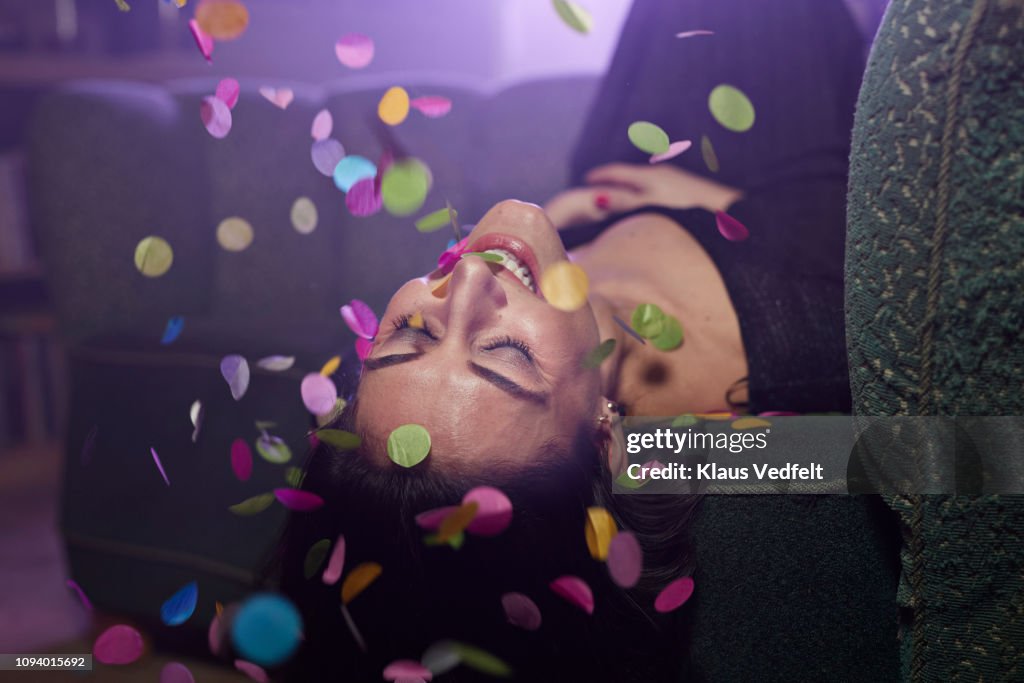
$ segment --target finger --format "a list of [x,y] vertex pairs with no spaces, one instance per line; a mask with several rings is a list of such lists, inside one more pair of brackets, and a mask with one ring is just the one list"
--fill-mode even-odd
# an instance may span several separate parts
[[595,199],[595,207],[605,216],[612,214],[627,212],[649,203],[645,200],[646,194],[631,189],[610,187],[599,190]]
[[599,184],[623,186],[638,190],[646,186],[644,171],[650,170],[645,166],[621,163],[611,163],[591,169],[585,176],[585,180],[588,184],[595,185]]

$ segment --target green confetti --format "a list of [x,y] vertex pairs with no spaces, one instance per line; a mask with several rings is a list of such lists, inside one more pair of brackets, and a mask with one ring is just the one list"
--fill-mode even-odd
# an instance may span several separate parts
[[339,450],[345,451],[357,449],[361,444],[361,438],[357,435],[347,431],[334,429],[322,429],[314,433],[319,440],[328,444]]
[[588,11],[576,3],[569,0],[553,0],[553,5],[556,11],[565,24],[574,30],[582,34],[589,34],[592,24],[592,17]]
[[511,676],[511,669],[506,663],[494,656],[476,647],[461,642],[453,642],[452,647],[458,655],[462,664],[486,674],[498,677],[506,678]]
[[661,333],[651,339],[652,344],[661,351],[671,351],[682,345],[683,341],[683,331],[678,319],[673,316],[666,316],[664,323],[664,327]]
[[691,426],[699,422],[699,418],[692,414],[687,413],[678,416],[672,421],[671,426],[672,428],[687,427]]
[[384,174],[381,183],[381,196],[384,208],[390,213],[396,216],[407,216],[419,211],[423,205],[429,190],[430,180],[430,171],[423,162],[415,159],[403,159],[393,163]]
[[431,534],[423,538],[425,543],[427,546],[437,546],[445,544],[456,550],[460,549],[464,543],[465,535],[464,531],[459,531],[458,533],[454,534],[446,541],[440,540],[439,534]]
[[740,90],[732,86],[723,84],[714,88],[709,95],[708,104],[711,113],[719,124],[728,129],[735,132],[745,132],[753,126],[755,119],[755,113],[754,108],[748,97]]
[[457,218],[457,213],[454,209],[450,209],[446,207],[426,215],[415,222],[415,226],[418,231],[424,233],[428,233],[433,232],[449,225]]
[[308,580],[312,578],[320,568],[325,560],[330,549],[331,541],[327,537],[314,543],[307,552],[304,562],[304,577]]
[[247,499],[237,504],[230,506],[229,510],[237,515],[244,516],[251,516],[259,513],[268,508],[274,502],[275,498],[273,493],[264,493]]
[[639,334],[648,339],[652,339],[664,332],[666,316],[662,310],[656,305],[652,304],[640,304],[634,310],[631,319],[632,328]]
[[617,485],[631,490],[635,490],[640,488],[648,482],[644,479],[635,479],[629,476],[628,471],[622,473],[616,478],[615,483]]
[[718,158],[711,141],[706,135],[701,137],[701,151],[704,162],[709,171],[716,173],[720,171],[720,166]]
[[154,278],[164,275],[172,265],[173,259],[173,250],[167,241],[157,236],[150,236],[141,240],[137,245],[134,256],[135,265],[141,274]]
[[414,466],[423,461],[428,455],[431,445],[430,435],[425,428],[417,424],[404,424],[392,431],[387,440],[387,451],[391,460],[401,466],[409,468]]
[[486,261],[491,262],[500,263],[504,261],[504,258],[498,254],[483,252],[466,252],[461,255],[460,259],[470,256],[474,256],[479,257]]
[[302,484],[304,480],[305,474],[300,468],[292,466],[285,469],[285,480],[288,485],[293,488],[301,488]]
[[267,461],[276,464],[282,464],[291,460],[292,456],[290,449],[284,441],[277,436],[261,436],[256,442],[256,448],[260,455]]
[[277,426],[276,422],[268,421],[260,421],[258,420],[254,423],[257,430],[261,432],[264,432]]
[[123,12],[127,12],[131,10],[131,8],[125,0],[114,0],[119,10]]
[[617,340],[609,338],[602,341],[599,345],[589,352],[584,359],[582,364],[584,368],[589,369],[597,368],[611,355],[615,348]]
[[643,121],[636,121],[629,126],[627,133],[632,144],[642,151],[652,155],[661,154],[669,150],[670,142],[669,137],[665,131],[654,123]]

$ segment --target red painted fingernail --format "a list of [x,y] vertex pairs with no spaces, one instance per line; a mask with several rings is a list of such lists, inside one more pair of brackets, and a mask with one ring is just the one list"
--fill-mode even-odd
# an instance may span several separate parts
[[595,205],[598,209],[605,210],[609,208],[610,204],[610,200],[609,195],[602,193],[596,195],[595,200]]

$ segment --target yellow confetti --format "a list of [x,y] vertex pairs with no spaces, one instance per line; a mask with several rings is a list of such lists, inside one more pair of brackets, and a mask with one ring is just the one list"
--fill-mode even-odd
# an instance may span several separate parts
[[447,516],[443,520],[438,530],[437,539],[439,543],[446,543],[452,538],[463,532],[473,520],[475,518],[479,508],[479,504],[475,501],[470,501],[460,506]]
[[731,427],[736,430],[741,430],[758,428],[769,427],[771,426],[771,422],[758,417],[743,417],[732,422]]
[[611,539],[618,533],[618,528],[611,514],[604,507],[592,506],[587,509],[587,518],[585,528],[585,536],[588,549],[594,559],[603,561],[607,559]]
[[382,567],[379,563],[373,562],[364,562],[354,568],[344,580],[341,591],[341,598],[344,605],[348,604],[379,577],[382,572]]
[[245,220],[239,217],[231,217],[222,221],[217,228],[217,240],[221,247],[228,251],[236,252],[243,251],[251,245],[254,235],[252,226]]
[[568,261],[561,261],[554,264],[545,270],[541,278],[541,290],[548,303],[562,311],[571,312],[582,308],[587,302],[589,287],[589,280],[584,270],[579,266]]
[[127,12],[131,9],[126,0],[114,0],[119,10],[123,12]]
[[734,417],[734,414],[729,412],[711,412],[707,413],[699,413],[695,414],[696,418],[712,421],[721,421],[728,420]]
[[432,294],[437,297],[442,298],[447,294],[447,286],[453,274],[450,273],[446,275],[434,285],[432,286],[431,291]]
[[396,126],[400,124],[407,118],[410,107],[410,101],[408,93],[402,88],[396,86],[387,90],[381,99],[378,106],[378,114],[380,119],[385,123],[392,126]]
[[149,236],[140,241],[137,246],[134,257],[136,267],[144,275],[148,277],[158,277],[164,275],[172,265],[173,259],[173,250],[167,241],[160,237],[154,236]]
[[341,360],[341,356],[334,356],[325,363],[318,373],[325,377],[328,377],[336,372],[340,366]]
[[411,328],[420,329],[424,329],[424,321],[421,312],[417,311],[410,318],[408,323]]
[[195,19],[201,29],[207,34],[219,41],[229,41],[238,38],[247,28],[249,21],[249,14],[245,5],[237,0],[201,0],[195,11]]

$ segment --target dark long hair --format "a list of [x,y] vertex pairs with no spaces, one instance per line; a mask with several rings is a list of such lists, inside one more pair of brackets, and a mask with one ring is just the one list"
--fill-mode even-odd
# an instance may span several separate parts
[[[291,514],[268,577],[301,611],[305,626],[303,644],[282,673],[289,681],[380,681],[383,668],[395,659],[418,659],[434,641],[456,640],[481,648],[505,661],[520,681],[677,681],[685,663],[685,610],[662,616],[652,610],[654,596],[668,581],[693,572],[686,527],[696,500],[689,497],[662,495],[612,495],[611,475],[589,429],[581,428],[571,453],[557,453],[553,447],[535,455],[528,466],[464,470],[437,464],[458,459],[433,457],[408,470],[363,450],[339,452],[323,442],[308,455],[302,488],[320,495],[326,502],[318,511]],[[427,545],[414,517],[425,510],[459,503],[468,489],[484,484],[500,488],[512,502],[515,516],[509,528],[494,538],[469,536],[460,549]],[[346,571],[365,560],[382,564],[382,576],[347,607],[368,646],[361,652],[341,615],[339,585],[325,586],[318,573],[308,580],[304,574],[305,557],[311,545],[324,538],[333,542],[341,533],[346,539]],[[644,552],[644,572],[637,587],[624,591],[611,581],[606,567],[588,554],[584,533],[587,506],[606,507],[622,528],[634,531]],[[526,594],[539,606],[544,622],[532,633],[508,624],[504,615],[500,596],[513,591]],[[548,584],[566,573],[584,579],[593,590],[596,607],[591,616],[553,594]],[[494,680],[462,665],[444,676],[447,681]],[[330,427],[352,432],[358,405],[354,400]],[[508,434],[509,449],[515,447],[516,435]]]

